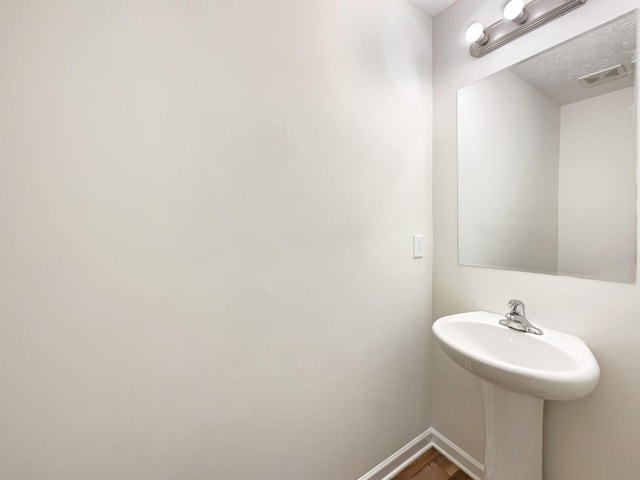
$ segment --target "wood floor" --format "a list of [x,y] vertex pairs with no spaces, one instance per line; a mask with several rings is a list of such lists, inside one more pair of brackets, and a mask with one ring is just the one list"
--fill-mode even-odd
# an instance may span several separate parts
[[451,462],[434,449],[430,449],[401,472],[394,480],[470,480],[472,479]]

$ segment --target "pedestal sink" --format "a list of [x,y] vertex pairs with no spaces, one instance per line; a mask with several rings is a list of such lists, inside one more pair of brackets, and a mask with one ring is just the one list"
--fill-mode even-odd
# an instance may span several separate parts
[[486,435],[485,458],[485,480],[542,480],[542,425],[544,400],[573,400],[585,396],[595,388],[599,378],[599,367],[589,347],[577,337],[545,328],[543,336],[520,332],[499,324],[503,316],[486,312],[471,312],[439,318],[434,324],[433,331],[436,339],[446,354],[461,366],[482,380],[485,409]]

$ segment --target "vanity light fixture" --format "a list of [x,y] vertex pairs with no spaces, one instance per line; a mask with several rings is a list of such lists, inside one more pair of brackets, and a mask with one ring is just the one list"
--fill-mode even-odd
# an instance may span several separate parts
[[474,23],[468,27],[465,34],[466,40],[470,43],[476,43],[479,45],[484,45],[489,41],[489,37],[484,30],[484,27],[479,23]]
[[589,0],[531,0],[525,4],[525,0],[510,0],[504,8],[503,13],[504,18],[485,28],[480,23],[475,23],[467,29],[466,38],[470,44],[470,55],[479,58],[531,31],[585,4]]
[[528,15],[524,7],[524,0],[510,0],[504,8],[503,15],[506,20],[512,21],[520,25],[526,22]]

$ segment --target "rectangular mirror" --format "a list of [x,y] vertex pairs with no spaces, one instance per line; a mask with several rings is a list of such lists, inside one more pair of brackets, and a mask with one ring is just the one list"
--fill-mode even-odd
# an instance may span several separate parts
[[634,283],[636,267],[636,168],[637,164],[635,92],[636,10],[458,91],[459,241],[459,264],[464,265],[572,276],[611,281]]

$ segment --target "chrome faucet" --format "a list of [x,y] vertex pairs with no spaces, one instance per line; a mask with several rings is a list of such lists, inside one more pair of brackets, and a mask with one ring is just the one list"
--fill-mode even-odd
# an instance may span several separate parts
[[525,306],[523,302],[517,299],[513,299],[508,302],[509,312],[505,314],[505,319],[500,320],[499,323],[512,329],[527,333],[532,333],[537,335],[541,335],[543,334],[542,330],[534,326],[526,319],[525,312]]

